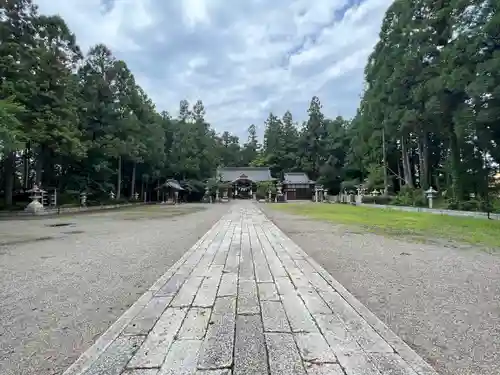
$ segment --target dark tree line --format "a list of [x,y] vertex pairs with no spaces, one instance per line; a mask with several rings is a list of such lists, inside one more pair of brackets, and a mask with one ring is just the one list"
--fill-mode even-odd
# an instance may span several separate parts
[[167,178],[174,178],[201,191],[218,166],[270,166],[276,178],[288,171],[303,171],[335,193],[362,184],[368,189],[381,189],[390,194],[412,191],[420,194],[431,185],[442,193],[453,207],[473,199],[483,202],[489,199],[492,178],[500,161],[500,29],[499,0],[396,0],[387,10],[380,32],[380,38],[368,60],[365,71],[366,84],[357,113],[352,120],[325,118],[318,97],[311,99],[306,122],[297,124],[288,110],[281,118],[272,112],[266,120],[263,142],[259,143],[255,125],[248,127],[248,139],[242,142],[228,131],[218,135],[206,120],[202,100],[192,104],[182,99],[177,118],[159,111],[137,83],[125,62],[117,59],[105,45],[96,45],[83,54],[63,19],[57,16],[41,16],[31,0],[3,0],[1,4],[0,33],[0,135],[1,185],[6,204],[11,206],[14,193],[38,184],[65,192],[87,191],[97,196],[114,191],[118,197],[130,198],[137,190],[150,192]]

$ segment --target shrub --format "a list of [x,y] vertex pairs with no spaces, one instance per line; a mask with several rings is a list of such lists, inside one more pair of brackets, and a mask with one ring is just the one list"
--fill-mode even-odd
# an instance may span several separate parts
[[427,200],[424,193],[423,189],[414,189],[407,187],[403,187],[392,201],[392,204],[402,206],[408,206],[423,207],[427,206]]

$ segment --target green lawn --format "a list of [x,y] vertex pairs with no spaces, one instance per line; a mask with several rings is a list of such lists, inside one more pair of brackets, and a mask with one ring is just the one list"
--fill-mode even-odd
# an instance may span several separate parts
[[285,204],[273,204],[272,208],[317,219],[330,221],[342,224],[360,226],[368,230],[390,235],[415,237],[421,239],[428,239],[437,238],[496,248],[500,248],[500,221],[423,213],[416,213],[385,209],[354,206],[342,204],[298,204],[289,203]]

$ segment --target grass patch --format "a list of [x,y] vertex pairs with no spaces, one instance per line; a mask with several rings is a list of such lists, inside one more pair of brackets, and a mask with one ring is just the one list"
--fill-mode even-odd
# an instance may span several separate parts
[[349,225],[357,225],[371,231],[394,236],[408,236],[414,238],[426,239],[437,238],[496,248],[500,248],[500,221],[424,213],[417,213],[369,207],[364,207],[339,204],[272,204],[273,208],[279,210],[323,220]]

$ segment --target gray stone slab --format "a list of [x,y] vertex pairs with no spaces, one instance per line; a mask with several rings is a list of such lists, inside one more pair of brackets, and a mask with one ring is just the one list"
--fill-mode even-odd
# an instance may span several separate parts
[[265,333],[266,342],[269,358],[269,363],[271,375],[305,375],[306,373],[299,353],[294,340],[292,334],[282,333]]
[[211,307],[214,305],[217,292],[221,277],[221,276],[218,272],[214,272],[214,276],[205,278],[200,288],[199,289],[195,299],[193,303],[194,306],[203,307]]
[[332,311],[315,290],[311,289],[299,289],[298,292],[300,296],[304,301],[307,308],[312,315],[315,316],[315,314],[332,314]]
[[137,352],[132,358],[128,366],[131,368],[148,368],[159,367],[161,366],[170,347],[187,313],[187,308],[171,308],[169,307],[162,315]]
[[179,290],[187,278],[188,276],[187,274],[176,272],[165,284],[165,285],[160,288],[155,294],[155,296],[174,296]]
[[217,294],[219,296],[235,296],[237,295],[238,283],[238,275],[235,273],[224,273],[221,280]]
[[145,336],[121,336],[116,339],[96,361],[89,367],[85,373],[85,375],[99,375],[103,374],[110,375],[120,375],[127,363],[140,346],[145,338]]
[[240,264],[239,267],[239,278],[241,279],[254,280],[254,268],[250,245],[250,241],[248,233],[242,233],[241,240]]
[[236,337],[234,355],[234,364],[233,371],[234,375],[268,375],[267,355],[263,330],[261,319],[260,315],[238,315],[236,322]]
[[217,370],[198,370],[196,373],[196,375],[232,375],[232,373],[230,369],[219,369]]
[[280,298],[277,292],[277,291],[276,287],[274,283],[258,283],[257,286],[258,287],[259,299],[262,301],[280,301]]
[[202,344],[202,340],[178,340],[173,343],[167,355],[164,363],[161,367],[158,375],[193,375],[196,371],[199,353]]
[[[337,355],[340,364],[344,369],[347,375],[381,375],[381,372],[377,368],[372,360],[368,356],[365,352],[360,352],[358,353],[342,353]],[[384,372],[383,375],[387,375]]]
[[303,302],[297,294],[287,294],[281,296],[282,302],[293,332],[317,332],[317,327],[311,315],[306,307]]
[[296,295],[297,291],[294,286],[289,277],[279,277],[275,278],[275,283],[279,294],[282,295],[289,294]]
[[333,363],[337,362],[337,358],[322,334],[318,332],[314,333],[298,333],[294,335],[296,342],[302,357],[304,361],[312,362],[317,363]]
[[257,294],[257,289],[255,281],[247,280],[241,280],[240,278],[238,288],[238,314],[257,314],[260,312],[260,308],[258,299]]
[[183,323],[177,336],[178,340],[200,340],[204,338],[206,333],[211,313],[211,308],[204,308],[192,307],[189,311]]
[[323,363],[318,364],[314,363],[305,363],[306,370],[308,375],[345,375],[345,374],[339,364]]
[[325,338],[334,352],[337,354],[345,352],[361,352],[362,350],[355,338],[347,329],[344,323],[335,315],[316,315],[316,320]]
[[291,330],[287,318],[286,314],[281,302],[271,301],[261,301],[262,317],[265,332],[291,332]]
[[199,369],[217,369],[231,366],[233,359],[233,350],[235,326],[236,301],[236,297],[221,297],[216,299],[207,334],[204,341],[200,355],[198,366]]
[[317,291],[333,291],[333,288],[328,283],[319,273],[315,272],[312,272],[307,274],[309,281]]
[[157,375],[159,370],[160,369],[127,369],[120,374],[122,375]]
[[350,306],[338,293],[332,291],[325,293],[320,293],[324,299],[331,308],[343,322],[346,326],[348,331],[356,338],[356,340],[363,349],[368,352],[381,352],[390,353],[394,351],[387,342]]
[[128,325],[125,329],[123,333],[133,335],[146,334],[150,331],[169,304],[172,299],[172,296],[166,296],[164,297],[153,297],[150,301],[144,308]]
[[299,268],[295,267],[292,268],[288,269],[289,274],[291,279],[293,283],[297,289],[307,289],[312,288],[312,286],[309,282],[308,274],[307,277]]
[[309,263],[307,259],[298,259],[294,261],[296,262],[295,263],[300,270],[305,274],[309,276],[309,274],[316,272],[316,269]]
[[394,353],[369,353],[368,355],[375,364],[375,365],[382,374],[387,375],[419,375],[416,371],[411,368],[400,356]]
[[238,273],[239,269],[240,255],[234,251],[230,249],[224,268],[224,272],[229,273]]
[[183,285],[180,289],[178,293],[172,301],[170,307],[187,307],[191,305],[198,291],[203,280],[203,277],[191,276]]

